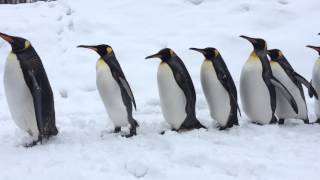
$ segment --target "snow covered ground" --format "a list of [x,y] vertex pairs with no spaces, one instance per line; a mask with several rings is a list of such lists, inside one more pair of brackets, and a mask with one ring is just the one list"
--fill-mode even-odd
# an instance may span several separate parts
[[[252,49],[250,44],[238,36],[242,34],[266,39],[270,48],[281,48],[297,72],[310,79],[313,64],[317,56],[313,50],[303,47],[308,44],[320,45],[320,37],[316,35],[319,31],[320,0],[196,0],[125,0],[119,1],[89,0],[61,0],[56,2],[13,5],[0,5],[1,32],[24,37],[30,40],[42,59],[55,94],[57,123],[60,132],[58,136],[42,146],[27,149],[21,146],[29,137],[18,129],[11,119],[6,102],[2,82],[0,85],[0,180],[23,179],[98,179],[221,179],[268,180],[272,179],[309,180],[319,179],[320,159],[320,125],[305,125],[298,121],[287,122],[284,126],[273,125],[259,126],[248,123],[244,115],[240,120],[241,126],[225,131],[218,131],[210,117],[200,84],[199,71],[203,58],[200,54],[188,50],[189,47],[200,47],[213,46],[219,49],[238,85],[241,69]],[[197,94],[197,114],[202,123],[211,128],[207,131],[199,130],[183,133],[169,132],[162,136],[157,133],[168,128],[161,115],[156,79],[156,73],[159,60],[147,60],[143,58],[165,47],[170,47],[183,59],[194,81]],[[88,50],[75,48],[80,44],[97,44],[103,42],[112,46],[134,92],[138,109],[134,114],[140,125],[137,136],[129,139],[123,138],[119,135],[104,133],[113,129],[96,90],[95,79],[95,65],[98,55]],[[11,46],[0,39],[0,83],[2,78],[5,60]],[[312,105],[312,100],[308,99],[311,121],[315,120]]]

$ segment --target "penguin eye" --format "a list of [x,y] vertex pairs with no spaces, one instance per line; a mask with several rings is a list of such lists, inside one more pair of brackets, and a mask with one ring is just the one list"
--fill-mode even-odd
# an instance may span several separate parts
[[29,47],[30,46],[30,42],[27,40],[26,39],[24,46],[25,49]]
[[108,55],[109,54],[113,52],[111,51],[113,51],[111,47],[107,47],[106,50]]
[[283,55],[281,51],[279,51],[278,54],[279,57],[283,57],[281,56]]

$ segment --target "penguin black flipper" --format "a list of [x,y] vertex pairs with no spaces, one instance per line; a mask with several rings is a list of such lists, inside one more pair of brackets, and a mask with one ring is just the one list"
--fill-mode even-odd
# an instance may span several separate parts
[[[310,97],[312,97],[312,93],[314,92],[311,92],[311,89],[308,89],[309,98]],[[312,85],[312,78],[309,83]]]
[[134,97],[130,87],[127,81],[124,77],[119,76],[119,82],[120,80],[119,86],[120,84],[121,88],[124,88],[128,95],[129,95],[132,102],[134,106],[134,107],[136,111],[136,105]]
[[28,72],[28,76],[29,75],[32,85],[31,93],[33,97],[34,107],[35,111],[36,119],[38,126],[40,136],[42,136],[44,131],[44,125],[42,119],[42,100],[41,87],[40,87],[34,74],[30,69]]
[[33,97],[35,109],[37,125],[39,129],[40,136],[43,136],[47,138],[54,135],[58,135],[58,131],[55,124],[55,115],[53,94],[48,78],[40,58],[32,46],[31,46],[25,51],[17,53],[18,60],[20,58],[20,63],[25,80],[28,87]]
[[227,91],[229,94],[231,101],[237,106],[237,110],[238,110],[240,117],[241,115],[241,113],[240,108],[237,101],[237,93],[235,85],[233,80],[229,72],[225,72],[225,71],[221,69],[223,68],[219,68],[219,71],[217,68],[217,76],[223,86]]
[[113,59],[105,61],[111,66],[112,75],[117,82],[122,91],[130,98],[130,104],[131,102],[136,110],[136,104],[135,99],[129,84],[127,81],[125,76],[119,63],[115,57],[108,57]]
[[184,64],[181,59],[177,56],[172,57],[172,60],[168,61],[168,64],[172,70],[175,79],[178,85],[184,93],[184,94],[186,98],[186,110],[187,116],[180,128],[181,129],[205,128],[196,117],[195,111],[196,97],[195,89],[191,78]]
[[274,77],[273,76],[270,80],[271,83],[277,88],[278,88],[283,95],[290,104],[295,112],[298,114],[298,107],[294,98],[290,92],[288,90],[279,80]]
[[308,88],[309,96],[311,97],[315,96],[316,99],[318,99],[318,95],[316,91],[312,85],[312,84],[307,81],[304,77],[299,74],[295,72],[294,75],[294,76],[297,80],[298,81],[302,84]]

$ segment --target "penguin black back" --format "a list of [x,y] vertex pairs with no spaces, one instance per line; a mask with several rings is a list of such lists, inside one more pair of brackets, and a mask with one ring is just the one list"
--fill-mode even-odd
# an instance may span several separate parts
[[289,62],[283,54],[280,49],[271,49],[273,50],[268,50],[268,55],[270,56],[271,60],[277,62],[282,68],[295,85],[299,88],[301,96],[302,96],[305,101],[305,97],[302,85],[303,84],[307,87],[309,92],[309,96],[311,97],[315,96],[315,98],[318,98],[318,94],[317,93],[309,81],[308,81],[302,76],[295,71]]
[[160,63],[167,63],[168,65],[171,69],[175,80],[178,85],[183,92],[186,98],[186,102],[185,111],[187,114],[187,116],[180,128],[181,129],[206,128],[199,122],[199,121],[196,117],[195,109],[196,101],[196,95],[194,86],[191,78],[183,62],[172,50],[168,48],[164,48],[157,53],[153,55],[146,57],[146,59],[153,58],[160,58],[162,62]]
[[87,48],[91,49],[97,52],[105,63],[109,66],[112,76],[119,86],[120,87],[122,100],[126,107],[129,121],[132,126],[138,126],[138,125],[137,121],[133,119],[132,112],[132,104],[136,110],[136,106],[135,99],[130,86],[126,79],[126,78],[119,63],[111,46],[104,44],[93,46],[81,45],[77,47]]
[[40,139],[41,141],[41,137],[47,137],[59,134],[55,124],[55,120],[54,99],[51,87],[46,73],[40,58],[35,50],[32,46],[30,42],[24,38],[11,36],[1,33],[0,32],[0,36],[8,42],[9,42],[12,47],[12,52],[17,56],[17,60],[19,61],[25,81],[32,95],[33,99],[34,109],[35,109],[37,125],[39,130]]
[[226,127],[221,127],[222,129],[227,127],[231,127],[234,125],[232,124],[239,125],[238,121],[237,112],[238,109],[241,116],[241,114],[240,109],[238,105],[237,98],[237,90],[235,84],[231,75],[221,55],[217,49],[212,47],[208,47],[203,49],[193,48],[189,49],[197,51],[201,53],[205,56],[205,61],[211,61],[217,77],[219,81],[222,85],[229,95],[231,111],[230,111],[228,123],[227,123]]

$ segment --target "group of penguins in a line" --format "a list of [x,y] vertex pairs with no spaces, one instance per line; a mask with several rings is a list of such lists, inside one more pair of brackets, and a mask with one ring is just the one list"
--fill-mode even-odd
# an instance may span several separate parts
[[[317,97],[320,92],[320,57],[316,62],[313,71],[313,78],[311,83],[295,71],[279,49],[268,50],[265,40],[258,38],[253,38],[245,36],[239,36],[252,43],[254,49],[242,70],[240,82],[240,91],[243,110],[251,121],[260,125],[275,123],[283,124],[285,119],[300,119],[309,124],[306,101],[302,85],[306,86],[310,97],[316,97],[315,107],[317,118],[316,122],[320,123],[320,102]],[[58,134],[55,121],[54,99],[50,84],[40,58],[29,41],[23,38],[0,33],[1,38],[10,43],[12,50],[9,54],[6,62],[4,74],[4,84],[7,101],[13,119],[18,126],[32,136],[33,141],[24,146],[29,147],[33,146]],[[197,118],[195,110],[196,96],[192,80],[183,62],[173,50],[166,48],[145,58],[161,58],[157,76],[161,107],[164,118],[174,131],[205,128]],[[82,45],[78,47],[91,49],[100,55],[96,65],[96,81],[98,90],[107,112],[115,127],[114,132],[117,133],[121,131],[121,127],[129,126],[129,132],[126,137],[136,136],[136,129],[140,124],[133,118],[132,111],[136,106],[133,94],[113,50],[109,45],[102,44],[94,46]],[[237,89],[229,71],[221,55],[217,49],[209,47],[204,49],[194,48],[189,49],[202,53],[205,58],[201,68],[201,83],[210,111],[211,117],[216,120],[221,130],[238,125],[238,111],[241,116],[237,100]],[[315,50],[320,54],[320,47],[312,46],[306,46]]]

